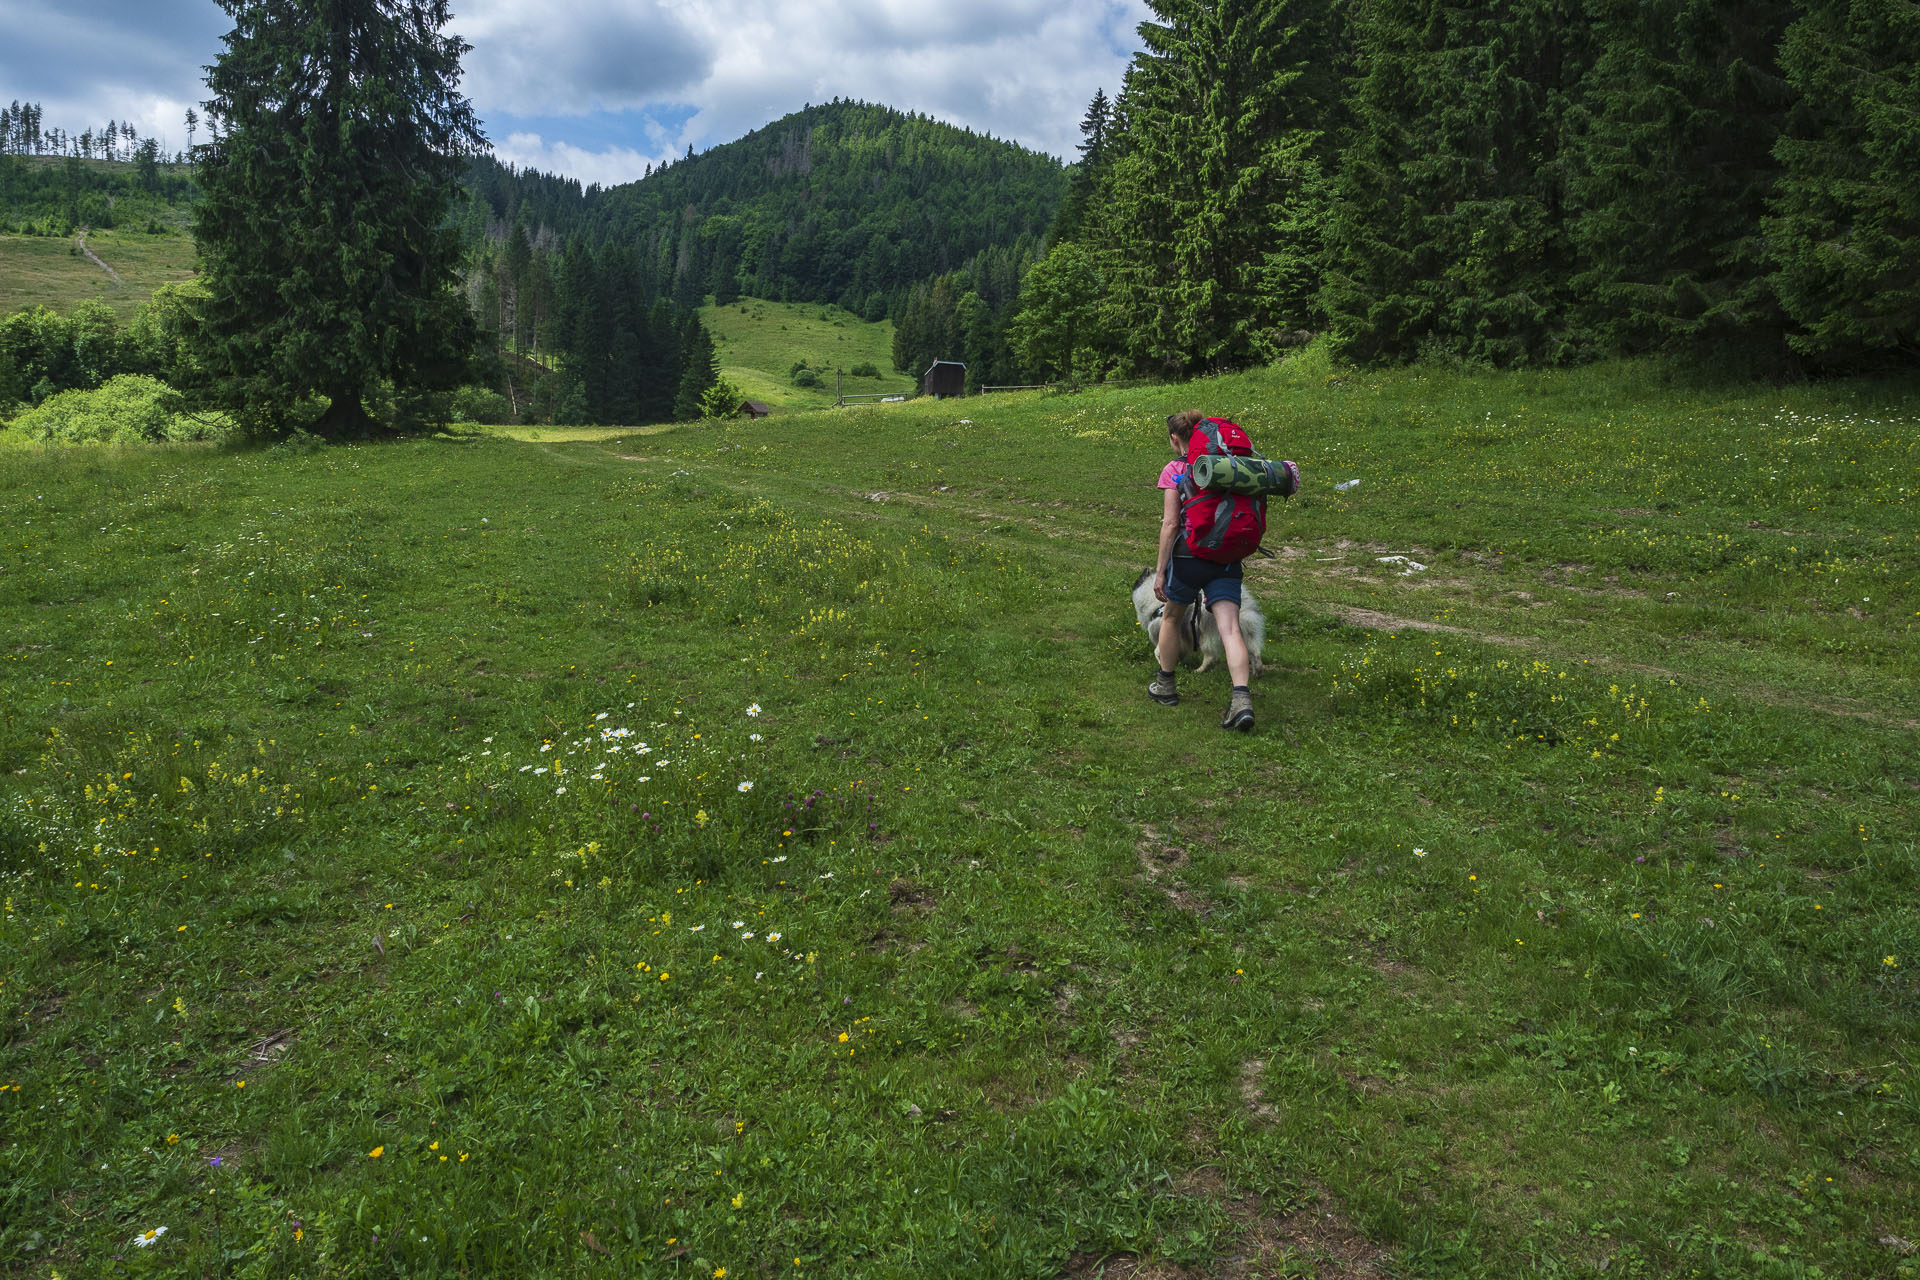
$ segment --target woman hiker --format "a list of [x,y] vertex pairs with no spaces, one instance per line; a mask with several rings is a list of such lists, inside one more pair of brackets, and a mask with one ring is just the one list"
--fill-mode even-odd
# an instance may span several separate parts
[[1240,627],[1242,563],[1219,564],[1193,556],[1187,548],[1182,528],[1180,487],[1188,469],[1186,459],[1192,434],[1205,415],[1194,409],[1173,414],[1166,420],[1174,459],[1162,471],[1157,485],[1163,492],[1163,511],[1154,581],[1155,596],[1167,605],[1158,634],[1157,651],[1159,669],[1147,692],[1161,705],[1174,706],[1179,702],[1174,670],[1180,653],[1182,629],[1187,609],[1198,607],[1201,593],[1216,622],[1232,684],[1230,701],[1221,721],[1223,728],[1249,732],[1255,723],[1250,694],[1251,660]]

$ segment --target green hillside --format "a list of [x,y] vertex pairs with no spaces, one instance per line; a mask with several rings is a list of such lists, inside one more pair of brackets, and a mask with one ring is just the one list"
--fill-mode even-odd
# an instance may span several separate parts
[[122,319],[128,318],[160,285],[187,280],[194,274],[194,244],[189,236],[171,231],[156,236],[137,230],[114,229],[87,232],[83,242],[115,275],[111,275],[80,251],[81,237],[0,235],[0,315],[41,304],[63,313],[84,300],[99,300],[109,304]]
[[[698,314],[713,338],[722,376],[734,382],[750,399],[762,401],[777,412],[819,408],[834,404],[834,372],[870,363],[879,376],[842,377],[845,394],[911,393],[915,382],[891,369],[892,321],[868,322],[841,308],[813,303],[781,303],[747,298],[735,304],[703,307]],[[802,361],[822,376],[820,388],[794,386],[790,373],[793,364]]]
[[711,294],[723,303],[738,295],[835,303],[877,320],[916,282],[958,268],[988,248],[1033,244],[1044,236],[1066,191],[1066,171],[1055,158],[928,118],[856,101],[807,107],[703,154],[668,164],[642,180],[603,190],[551,175],[512,172],[490,159],[476,161],[466,181],[477,198],[468,215],[468,235],[477,242],[517,223],[596,246],[614,244],[636,248],[650,287],[690,305]]

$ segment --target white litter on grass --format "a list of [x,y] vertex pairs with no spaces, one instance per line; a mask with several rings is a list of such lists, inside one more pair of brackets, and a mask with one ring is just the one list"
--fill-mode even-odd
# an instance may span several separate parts
[[1333,486],[1337,492],[1347,492],[1360,486],[1362,480],[1355,478],[1344,482],[1338,483]]
[[1400,576],[1408,576],[1426,570],[1428,566],[1401,555],[1377,556],[1378,563],[1389,564],[1396,564],[1404,566]]

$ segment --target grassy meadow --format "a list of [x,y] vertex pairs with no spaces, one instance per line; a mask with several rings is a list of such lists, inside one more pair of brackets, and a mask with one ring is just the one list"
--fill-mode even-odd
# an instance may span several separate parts
[[[892,369],[892,320],[871,323],[842,308],[818,303],[781,303],[748,298],[726,306],[705,306],[697,313],[713,338],[722,376],[737,385],[748,398],[764,402],[778,414],[834,405],[834,369],[847,370],[864,363],[873,365],[878,376],[845,376],[841,381],[845,394],[912,394],[915,380]],[[812,388],[794,386],[788,373],[796,362],[803,361],[820,374],[822,386]]]
[[[889,405],[736,425],[519,440],[481,433],[362,448],[0,450],[0,1014],[0,1270],[18,1276],[1920,1277],[1920,1228],[1920,687],[1914,385],[1765,388],[1688,383],[1641,364],[1542,374],[1336,373],[1297,364],[1188,386]],[[1165,413],[1192,404],[1233,417],[1306,474],[1248,575],[1270,618],[1253,735],[1223,735],[1224,674],[1183,674],[1179,708],[1149,702],[1150,659],[1127,596],[1153,551]]]
[[0,235],[0,315],[39,305],[64,313],[86,300],[106,302],[124,322],[148,301],[159,286],[191,279],[195,272],[193,239],[176,231],[155,236],[136,228],[88,231],[84,243],[121,277],[116,281],[78,250],[75,237]]

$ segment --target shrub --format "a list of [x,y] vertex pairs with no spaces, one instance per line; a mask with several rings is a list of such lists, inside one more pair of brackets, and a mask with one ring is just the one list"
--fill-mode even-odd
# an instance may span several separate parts
[[9,430],[29,438],[58,443],[128,443],[200,440],[219,435],[218,430],[204,421],[173,413],[169,404],[170,392],[164,383],[147,375],[128,374],[115,377],[97,389],[60,391],[16,419]]
[[879,376],[879,371],[872,362],[863,362],[853,365],[848,371],[849,376],[856,377],[866,377],[870,378]]
[[810,388],[816,388],[823,385],[819,374],[812,370],[802,367],[792,377],[792,384],[797,387]]
[[731,381],[723,377],[718,379],[702,396],[700,404],[700,415],[703,421],[729,418],[737,414],[745,398],[744,393]]
[[512,407],[507,397],[489,388],[470,385],[460,387],[453,393],[450,410],[450,420],[460,422],[500,425],[511,424],[514,420]]

